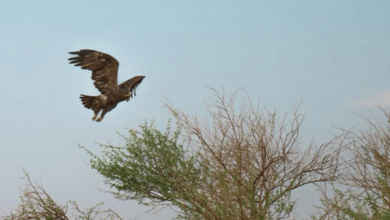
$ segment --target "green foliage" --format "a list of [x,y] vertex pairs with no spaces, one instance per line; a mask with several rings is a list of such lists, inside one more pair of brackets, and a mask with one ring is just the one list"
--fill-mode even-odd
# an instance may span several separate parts
[[[344,191],[337,189],[334,185],[334,183],[329,183],[332,187],[334,194],[334,198],[325,198],[320,200],[323,206],[315,206],[318,210],[322,210],[325,216],[331,212],[336,213],[337,219],[348,220],[390,220],[390,211],[386,206],[387,199],[389,194],[386,195],[387,190],[385,187],[389,184],[382,180],[381,194],[375,194],[366,188],[366,190],[359,187],[354,187],[354,191],[350,188]],[[322,218],[316,217],[312,214],[310,216],[312,220],[321,219],[326,219]],[[382,179],[379,176],[378,179]],[[331,218],[325,218],[328,219],[333,219]]]
[[[184,210],[193,206],[183,201],[188,201],[192,197],[197,196],[198,183],[200,176],[200,170],[195,156],[190,154],[178,141],[181,129],[178,125],[176,130],[171,135],[171,129],[169,123],[165,133],[162,133],[153,127],[153,120],[149,126],[147,122],[140,126],[140,131],[129,130],[129,137],[122,136],[126,141],[125,147],[117,147],[109,144],[100,146],[104,147],[103,157],[99,157],[95,154],[81,146],[92,156],[90,163],[93,168],[106,178],[105,182],[118,191],[112,192],[116,198],[124,200],[137,200],[138,202],[148,206],[165,205],[171,204],[177,206]],[[198,211],[203,207],[199,206],[194,209]]]
[[340,190],[336,190],[336,193],[345,198],[345,203],[340,206],[339,209],[340,210],[339,217],[346,220],[389,220],[390,218],[389,211],[385,210],[378,205],[380,198],[375,198],[368,194],[365,196],[361,196],[357,193],[350,190],[348,190],[345,192],[341,192]]

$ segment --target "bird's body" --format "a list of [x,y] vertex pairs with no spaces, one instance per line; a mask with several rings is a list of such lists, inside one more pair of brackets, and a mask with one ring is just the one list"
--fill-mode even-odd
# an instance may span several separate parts
[[136,76],[118,85],[117,80],[117,75],[119,63],[115,58],[107,54],[97,51],[84,49],[76,52],[68,52],[78,56],[69,58],[71,64],[75,64],[75,66],[81,66],[82,69],[92,70],[92,78],[95,82],[94,83],[95,87],[102,93],[98,96],[93,96],[81,95],[80,98],[85,107],[93,110],[95,114],[91,120],[95,120],[100,111],[103,110],[101,116],[96,121],[100,122],[103,118],[105,114],[115,108],[117,104],[125,100],[129,101],[132,97],[136,95],[135,91],[137,86],[141,83],[145,76]]

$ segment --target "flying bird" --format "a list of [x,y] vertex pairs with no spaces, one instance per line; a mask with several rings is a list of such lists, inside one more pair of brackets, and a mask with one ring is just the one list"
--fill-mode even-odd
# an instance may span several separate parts
[[[87,49],[83,49],[75,52],[69,52],[70,54],[78,56],[69,58],[70,64],[74,64],[81,67],[81,69],[87,69],[92,71],[92,80],[94,80],[94,84],[101,94],[98,96],[90,96],[81,94],[80,98],[85,108],[94,110],[94,115],[92,120],[98,122],[102,121],[105,114],[115,108],[117,104],[125,100],[129,101],[133,96],[136,96],[136,88],[146,76],[136,76],[118,85],[117,78],[119,63],[115,58],[108,54],[97,51]],[[97,117],[101,110],[103,111],[98,119]]]

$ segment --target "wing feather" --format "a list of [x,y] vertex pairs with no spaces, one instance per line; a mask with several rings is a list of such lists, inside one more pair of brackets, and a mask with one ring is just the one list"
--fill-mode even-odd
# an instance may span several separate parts
[[79,66],[83,69],[92,70],[92,78],[95,82],[94,83],[95,87],[103,94],[105,94],[109,91],[114,91],[118,90],[117,75],[118,70],[119,66],[119,62],[115,58],[108,54],[97,51],[86,49],[81,49],[83,50],[72,52],[68,52],[73,55],[77,55],[76,57],[72,57],[68,59],[70,64],[74,64],[74,66]]
[[136,95],[136,90],[137,86],[141,84],[142,80],[146,77],[144,76],[136,76],[124,82],[119,85],[120,88],[125,90],[131,92],[131,96],[129,97],[133,98],[133,93],[135,97]]

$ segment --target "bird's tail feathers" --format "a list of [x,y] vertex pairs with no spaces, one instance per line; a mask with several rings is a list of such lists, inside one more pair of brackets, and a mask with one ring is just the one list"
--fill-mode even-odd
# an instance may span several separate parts
[[90,109],[94,109],[94,107],[98,105],[99,101],[99,97],[97,96],[91,96],[83,95],[81,94],[80,98],[82,102],[82,104],[86,107],[84,108]]

